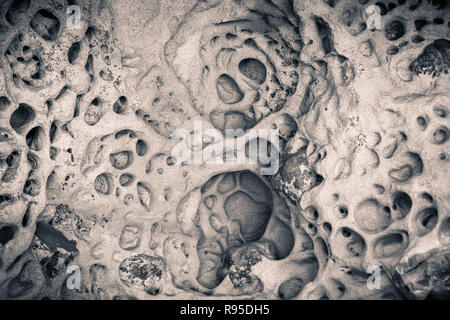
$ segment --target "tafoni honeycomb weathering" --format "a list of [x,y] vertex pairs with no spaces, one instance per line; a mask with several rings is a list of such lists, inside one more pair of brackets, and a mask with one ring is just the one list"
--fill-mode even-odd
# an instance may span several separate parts
[[[450,299],[450,129],[450,9],[446,1],[426,0],[371,1],[367,0],[203,0],[199,1],[125,0],[1,0],[0,10],[0,299],[416,299]],[[209,153],[218,133],[229,146],[238,140],[247,141],[243,150],[227,149],[223,161],[178,161],[172,152],[184,142],[192,152]],[[261,174],[261,169],[275,164],[275,174]],[[252,152],[251,141],[257,141],[259,156]],[[237,153],[249,161],[235,161]],[[174,139],[174,132],[188,133]],[[262,135],[270,129],[277,135]]]

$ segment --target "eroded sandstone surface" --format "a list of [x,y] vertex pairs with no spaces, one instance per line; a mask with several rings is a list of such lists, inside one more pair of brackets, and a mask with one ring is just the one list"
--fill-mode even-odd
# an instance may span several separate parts
[[[450,9],[446,1],[424,0],[373,1],[365,0],[139,0],[131,1],[116,0],[4,0],[0,7],[0,299],[193,299],[224,298],[235,299],[450,299],[450,80]],[[215,129],[228,141],[248,137],[268,145],[267,157],[254,157],[250,142],[244,146],[246,161],[181,162],[172,156],[179,143],[172,135],[182,129],[192,137],[190,149],[208,151],[215,141],[206,132]],[[261,168],[275,165],[280,167],[273,175],[261,174]],[[377,268],[378,288],[367,285]],[[258,136],[265,129],[278,129],[277,135]],[[373,25],[374,4],[377,8],[379,25]],[[230,137],[225,134],[231,128],[240,134]],[[202,131],[193,125],[201,122]]]

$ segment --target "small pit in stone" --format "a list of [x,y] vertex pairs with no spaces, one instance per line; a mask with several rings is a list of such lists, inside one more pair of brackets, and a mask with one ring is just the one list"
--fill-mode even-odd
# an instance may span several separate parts
[[25,103],[21,103],[17,109],[13,112],[10,118],[10,124],[13,129],[18,133],[20,134],[23,128],[26,127],[29,123],[33,121],[35,117],[35,113],[33,108]]
[[37,180],[33,179],[30,179],[26,180],[23,190],[23,193],[30,196],[34,196],[33,197],[38,195],[40,191],[40,184]]
[[410,196],[406,193],[402,191],[398,191],[394,193],[393,197],[393,201],[392,208],[396,213],[397,214],[396,218],[399,219],[403,219],[410,212],[412,205],[412,200]]
[[131,151],[125,150],[127,151],[122,151],[110,154],[110,161],[112,166],[117,169],[120,170],[126,169],[132,162],[133,158],[133,155]]
[[415,222],[415,233],[419,236],[423,236],[427,234],[432,231],[435,227],[437,223],[438,219],[438,212],[436,208],[432,207],[428,207],[423,209],[418,212],[417,213],[414,220]]
[[120,96],[113,105],[113,111],[117,114],[121,114],[126,110],[128,103],[128,101],[126,97],[124,96]]
[[409,242],[409,238],[406,231],[398,231],[396,232],[392,232],[377,239],[374,243],[373,249],[374,257],[379,258],[389,258],[400,255],[407,247]]
[[0,243],[3,247],[4,246],[10,241],[13,239],[15,234],[16,234],[17,228],[14,226],[4,226],[0,228]]
[[71,46],[68,51],[68,57],[69,63],[73,64],[77,58],[79,54],[81,47],[81,43],[79,42],[74,42]]
[[140,139],[139,139],[136,144],[136,154],[137,152],[138,156],[142,156],[146,155],[147,151],[147,146],[146,142]]
[[11,104],[10,100],[5,96],[0,96],[0,112],[6,110]]
[[447,127],[443,126],[441,126],[434,131],[432,137],[432,142],[435,144],[439,145],[443,144],[448,140],[449,136],[449,131]]
[[233,78],[226,74],[223,74],[218,77],[216,84],[216,88],[218,96],[221,101],[226,104],[235,104],[239,102],[244,98],[244,94],[241,90],[238,85]]
[[112,179],[110,175],[106,173],[102,173],[96,177],[94,184],[94,187],[97,192],[104,195],[108,195],[111,194],[113,187],[112,183]]
[[30,5],[30,0],[13,0],[8,10],[5,15],[6,21],[12,25],[16,25],[20,22],[22,17],[27,11]]
[[45,141],[44,131],[42,127],[38,126],[30,130],[26,136],[26,142],[29,148],[34,151],[39,151],[43,148]]

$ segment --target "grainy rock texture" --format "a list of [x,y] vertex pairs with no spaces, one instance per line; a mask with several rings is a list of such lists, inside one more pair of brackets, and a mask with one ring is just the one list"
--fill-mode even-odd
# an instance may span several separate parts
[[[450,299],[450,76],[450,9],[446,1],[260,0],[134,0],[5,0],[0,2],[0,299],[180,299],[228,298],[233,299]],[[180,146],[173,133],[186,131],[193,151],[211,152],[214,131],[234,146],[226,152],[236,155],[234,140],[247,138],[269,145],[266,156],[255,157],[250,142],[245,145],[244,161],[184,163],[173,157],[173,150]],[[273,175],[261,175],[261,169],[276,164],[280,167]],[[278,129],[278,135],[262,135],[263,129]],[[240,134],[225,135],[230,128]]]

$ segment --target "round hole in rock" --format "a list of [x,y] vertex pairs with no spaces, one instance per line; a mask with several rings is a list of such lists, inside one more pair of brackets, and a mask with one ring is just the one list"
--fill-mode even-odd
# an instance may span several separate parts
[[127,104],[127,98],[124,96],[120,96],[118,99],[119,102],[123,105]]
[[140,290],[141,290],[153,296],[159,294],[164,281],[165,267],[165,262],[163,258],[158,256],[151,256],[144,254],[138,254],[126,258],[120,263],[119,270],[119,278],[126,286]]
[[27,159],[30,165],[31,169],[33,169],[34,170],[39,168],[39,160],[38,156],[30,152],[27,155]]
[[351,241],[348,243],[346,248],[350,255],[354,257],[359,257],[364,255],[365,251],[365,245],[364,241],[360,241],[363,239],[361,238],[356,238],[352,241]]
[[326,222],[322,224],[322,226],[325,232],[329,235],[330,235],[332,231],[332,227],[330,223]]
[[257,202],[246,193],[242,191],[237,191],[226,198],[224,204],[224,210],[230,218],[238,221],[241,226],[242,237],[248,242],[259,239],[263,234],[265,230],[271,214],[271,208],[265,203]]
[[22,16],[28,9],[30,5],[30,0],[14,0],[11,4],[6,13],[5,17],[6,21],[12,25],[14,25],[18,24],[21,20]]
[[22,225],[23,227],[27,227],[30,223],[31,222],[30,211],[30,206],[29,206],[26,211],[22,219]]
[[310,220],[317,220],[319,216],[319,214],[317,210],[314,206],[309,206],[305,209],[304,213],[306,217]]
[[85,121],[87,125],[92,126],[98,123],[102,117],[103,113],[102,112],[102,102],[99,98],[95,98],[89,105],[85,112],[84,117],[84,121]]
[[136,144],[136,153],[140,156],[144,156],[147,152],[147,146],[146,142],[140,139],[139,139]]
[[[85,66],[86,71],[91,74],[93,73],[93,58],[92,54],[89,54],[86,61]],[[91,79],[93,79],[92,77]]]
[[30,130],[26,136],[26,142],[29,148],[34,151],[41,151],[44,145],[44,141],[45,137],[44,136],[44,132],[43,128],[39,126],[34,128]]
[[340,281],[336,279],[332,278],[327,283],[327,290],[331,298],[331,299],[335,300],[341,298],[344,294],[346,290],[346,288],[344,284]]
[[449,134],[448,128],[444,126],[442,126],[438,128],[433,132],[432,141],[433,143],[439,145],[444,143],[448,140]]
[[402,219],[410,212],[412,205],[412,201],[410,197],[407,193],[400,191],[398,191],[394,193],[393,198],[393,203],[392,207],[393,209],[396,213],[396,218],[398,219]]
[[126,168],[131,164],[133,155],[131,151],[121,151],[119,152],[110,154],[110,159],[111,165],[115,168],[119,170],[122,170]]
[[223,74],[218,77],[216,84],[216,88],[218,96],[221,101],[226,104],[234,104],[239,102],[244,98],[244,94],[241,90],[238,85],[233,78],[226,74]]
[[107,195],[111,194],[111,192],[113,188],[112,184],[112,180],[109,174],[103,173],[96,177],[94,184],[94,187],[97,192],[101,194]]
[[[294,236],[290,227],[279,219],[274,217],[270,222],[264,235],[263,239],[267,240],[273,244],[275,251],[275,259],[282,259],[288,256],[291,252],[294,246],[295,240]],[[310,229],[310,233],[315,234],[317,230],[315,226],[311,225],[313,230]]]
[[424,118],[426,117],[420,116],[418,117],[417,118],[417,122],[420,127],[425,128],[427,123],[426,119]]
[[45,40],[50,41],[56,40],[58,33],[60,29],[60,22],[57,17],[55,17],[52,13],[44,9],[40,9],[42,10],[37,11],[30,21],[30,25],[33,30],[41,37]]
[[434,199],[433,198],[429,193],[425,192],[423,193],[422,194],[422,198],[428,202],[431,203],[433,203]]
[[68,57],[69,63],[73,64],[77,58],[79,54],[81,47],[81,43],[79,42],[74,42],[68,51]]
[[27,179],[29,180],[26,180],[23,190],[23,193],[33,197],[38,195],[40,191],[40,185],[36,180],[32,179]]
[[408,235],[406,231],[399,231],[397,232],[393,232],[383,236],[374,241],[373,252],[375,258],[389,258],[393,257],[398,256],[407,248],[409,241]]
[[201,193],[203,193],[207,192],[210,188],[216,181],[220,176],[219,174],[212,176],[210,179],[205,182],[201,188]]
[[57,130],[58,129],[56,124],[54,120],[51,124],[51,126],[49,132],[50,143],[53,143]]
[[8,242],[12,240],[17,230],[18,229],[14,226],[3,226],[0,230],[0,244],[3,246],[5,246]]
[[339,212],[339,216],[342,218],[346,218],[348,215],[348,209],[347,207],[342,205],[343,206],[339,206],[338,210]]
[[423,236],[427,234],[432,231],[435,227],[437,223],[438,219],[438,212],[436,208],[432,207],[428,207],[419,211],[416,215],[415,220],[414,218],[415,224],[415,230],[417,235],[419,236]]
[[0,96],[0,111],[3,111],[10,106],[11,103],[9,99],[5,96]]
[[168,166],[172,166],[177,163],[177,159],[175,157],[171,156],[169,156],[168,158],[167,156],[166,163]]
[[130,185],[134,180],[134,176],[131,174],[125,173],[120,176],[119,181],[120,185],[124,187]]
[[343,236],[346,238],[347,238],[351,237],[352,233],[352,232],[349,228],[344,227],[341,231]]
[[18,133],[21,133],[21,130],[28,124],[33,121],[35,117],[35,113],[32,107],[26,104],[22,103],[21,103],[17,109],[12,113],[10,120],[10,124],[13,129]]
[[376,233],[384,230],[389,227],[392,221],[391,218],[390,208],[381,204],[378,200],[374,199],[367,199],[360,203],[357,207],[355,213],[355,219],[359,227],[363,230],[370,233]]
[[[116,114],[120,114],[124,112],[126,110],[127,106],[127,98],[124,96],[120,96],[113,105],[113,110]],[[138,113],[138,111],[135,112]]]
[[265,82],[266,78],[266,68],[264,64],[258,60],[253,58],[247,58],[242,60],[241,60],[238,66],[239,69],[241,73],[249,79],[257,83],[257,84],[261,84]]

